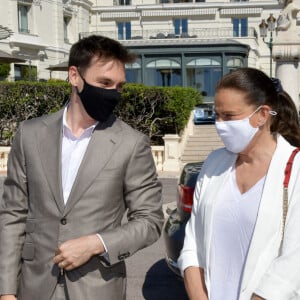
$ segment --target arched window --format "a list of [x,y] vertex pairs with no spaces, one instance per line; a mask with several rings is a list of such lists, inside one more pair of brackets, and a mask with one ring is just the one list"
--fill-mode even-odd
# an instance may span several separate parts
[[197,59],[191,60],[188,64],[187,62],[187,66],[220,66],[221,64],[220,59],[214,58],[199,58]]
[[140,63],[136,62],[135,62],[131,64],[127,64],[125,65],[126,77],[126,81],[129,83],[141,83],[142,81],[141,71],[141,67]]
[[222,72],[221,65],[221,57],[204,57],[190,60],[186,65],[187,79],[187,85],[193,87],[199,91],[203,92],[207,96],[211,97],[214,96],[215,90],[215,86],[217,82],[221,77]]
[[244,66],[244,62],[242,58],[240,57],[230,57],[229,59],[228,57],[227,63],[228,64],[226,64],[228,68],[239,68]]
[[167,59],[158,59],[151,62],[146,65],[146,68],[180,68],[180,64],[177,62],[173,60]]
[[170,59],[157,59],[150,62],[146,65],[146,82],[148,85],[163,86],[171,86],[182,85],[181,78],[181,65],[177,61]]

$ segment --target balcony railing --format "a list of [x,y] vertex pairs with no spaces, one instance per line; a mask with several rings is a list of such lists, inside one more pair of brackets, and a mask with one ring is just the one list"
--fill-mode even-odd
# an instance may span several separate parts
[[4,147],[0,146],[0,175],[2,175],[2,173],[6,173],[7,169],[7,164],[8,156],[10,151],[10,147]]
[[123,41],[136,40],[141,40],[160,39],[167,40],[171,39],[175,40],[190,39],[210,39],[241,38],[253,38],[257,39],[258,36],[255,28],[251,27],[248,28],[247,36],[237,36],[232,27],[229,28],[213,28],[191,29],[188,33],[176,34],[172,31],[164,30],[159,31],[155,30],[131,31],[131,38],[120,38],[118,35],[118,31],[103,31],[83,32],[78,35],[80,39],[94,34],[97,35],[101,35],[113,38],[114,39]]

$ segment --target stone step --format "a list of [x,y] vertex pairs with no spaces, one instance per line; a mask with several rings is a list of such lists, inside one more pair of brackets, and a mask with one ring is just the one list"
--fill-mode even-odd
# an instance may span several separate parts
[[197,133],[206,132],[217,132],[215,127],[211,127],[195,128],[194,126],[193,132],[199,134]]
[[191,146],[195,146],[212,145],[221,145],[219,146],[223,145],[222,141],[220,141],[213,139],[202,139],[200,140],[187,140],[186,145],[186,147]]
[[199,153],[208,153],[216,149],[218,149],[222,147],[218,146],[212,146],[208,145],[204,147],[200,147],[186,148],[184,152],[183,151],[183,155],[188,155],[195,154],[197,155]]
[[197,124],[199,125],[194,125],[194,129],[209,128],[215,128],[215,124]]
[[215,147],[217,148],[211,147],[207,147],[209,148],[203,148],[185,149],[185,150],[182,156],[197,155],[201,153],[202,154],[208,154],[212,151],[221,147]]
[[191,162],[204,161],[207,157],[211,151],[220,148],[224,146],[216,131],[214,124],[209,124],[200,125],[194,125],[193,130],[193,135],[188,136],[186,143],[185,148],[181,157],[181,161],[183,164]]
[[191,135],[195,137],[202,136],[208,136],[212,135],[218,137],[218,135],[216,131],[210,130],[202,130],[204,131],[193,132],[193,135]]
[[206,142],[206,140],[211,141],[221,141],[221,138],[220,140],[219,136],[212,134],[210,134],[206,133],[208,134],[198,135],[190,136],[189,135],[188,140],[193,141],[200,141],[200,142],[205,140]]
[[216,130],[208,129],[204,129],[200,131],[193,131],[193,134],[189,136],[197,137],[202,136],[208,137],[206,136],[214,136],[219,138],[218,133],[217,134]]
[[207,155],[200,155],[196,156],[183,156],[181,159],[181,163],[186,164],[186,163],[195,162],[204,161],[207,157]]
[[193,129],[196,133],[196,131],[209,130],[214,130],[215,132],[216,128],[214,124],[208,124],[206,125],[194,125]]

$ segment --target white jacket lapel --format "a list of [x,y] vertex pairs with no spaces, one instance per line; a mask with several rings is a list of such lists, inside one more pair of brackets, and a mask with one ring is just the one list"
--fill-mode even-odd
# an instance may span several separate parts
[[242,293],[248,286],[255,287],[261,275],[260,273],[262,264],[265,268],[266,263],[266,259],[272,259],[270,255],[267,255],[269,251],[274,251],[274,247],[279,250],[279,246],[281,238],[282,208],[284,170],[288,159],[293,149],[281,136],[278,136],[278,140],[277,147],[274,154],[267,174],[262,196],[256,223],[246,262],[241,291]]

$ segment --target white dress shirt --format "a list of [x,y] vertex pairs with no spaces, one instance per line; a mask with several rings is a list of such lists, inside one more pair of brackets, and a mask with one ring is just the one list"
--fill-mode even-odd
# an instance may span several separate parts
[[[66,120],[67,106],[64,111],[63,118],[63,128],[62,151],[62,183],[64,203],[66,204],[67,202],[81,163],[89,143],[93,132],[98,123],[98,122],[87,128],[83,132],[80,137],[76,137],[68,125]],[[103,240],[99,233],[97,234],[103,245],[105,249],[104,257],[109,260],[107,249]]]
[[76,137],[72,132],[67,123],[66,118],[67,106],[64,111],[63,118],[63,129],[62,152],[62,182],[64,202],[66,204],[80,166],[93,132],[98,122],[84,130],[80,137]]
[[238,300],[239,297],[243,271],[250,243],[254,229],[263,188],[265,176],[261,179],[245,193],[241,194],[236,181],[235,173],[235,167],[233,166],[229,178],[222,187],[222,191],[220,192],[214,209],[213,216],[210,261],[210,273],[211,283],[210,300]]

